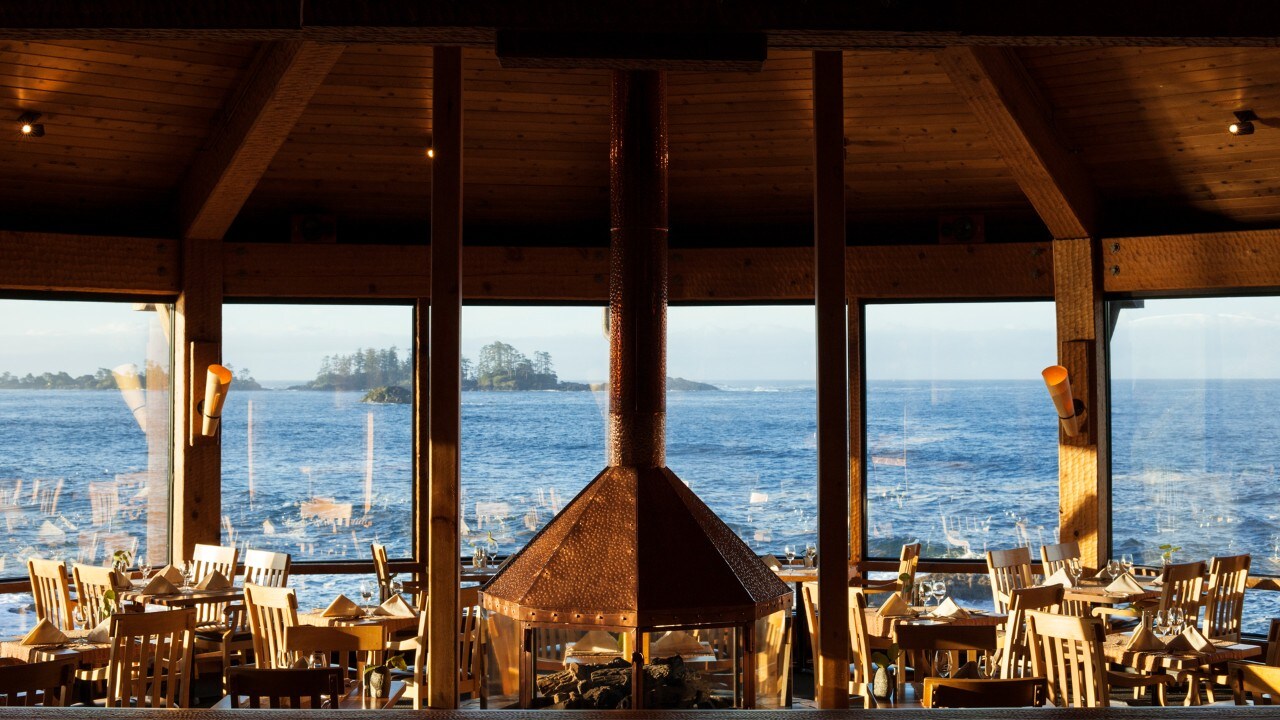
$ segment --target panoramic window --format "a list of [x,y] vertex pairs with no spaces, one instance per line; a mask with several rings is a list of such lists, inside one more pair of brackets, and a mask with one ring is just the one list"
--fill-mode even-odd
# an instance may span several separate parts
[[807,545],[816,541],[816,463],[815,326],[812,306],[675,306],[668,310],[667,466],[758,553],[770,553],[782,558],[788,549],[802,556]]
[[[1109,304],[1114,322],[1111,341],[1112,555],[1132,554],[1137,561],[1159,566],[1171,548],[1173,562],[1206,561],[1214,555],[1251,554],[1253,575],[1280,575],[1280,523],[1275,501],[1280,454],[1276,447],[1280,421],[1271,410],[1280,392],[1280,368],[1275,359],[1280,344],[1280,298],[1268,297],[1126,300]],[[1266,633],[1267,619],[1280,613],[1280,596],[1271,592],[1249,592],[1246,607],[1246,632]]]
[[[1058,542],[1058,439],[1056,418],[1039,372],[1056,361],[1055,312],[1052,302],[986,302],[935,304],[878,304],[865,307],[865,341],[867,386],[866,479],[868,556],[896,559],[903,544],[921,542],[923,557],[979,560],[987,550],[1029,545],[1037,557],[1040,545]],[[988,589],[974,592],[974,600],[991,601]]]
[[[72,563],[101,564],[120,549],[159,565],[167,562],[171,460],[170,406],[171,306],[152,303],[0,300],[0,504],[7,531],[0,545],[0,577],[27,578],[26,560],[33,557],[57,559]],[[21,613],[30,601],[30,595],[12,595],[1,599],[21,604],[0,609],[0,632],[27,622],[30,616]]]
[[471,561],[478,555],[505,556],[520,548],[606,466],[604,432],[607,409],[608,346],[601,307],[469,306],[463,308],[462,334],[463,374],[461,473],[461,552]]
[[293,561],[369,561],[371,542],[385,543],[391,558],[411,558],[413,530],[413,412],[413,308],[400,306],[285,305],[227,304],[223,311],[223,361],[235,374],[222,414],[222,543],[291,554]]

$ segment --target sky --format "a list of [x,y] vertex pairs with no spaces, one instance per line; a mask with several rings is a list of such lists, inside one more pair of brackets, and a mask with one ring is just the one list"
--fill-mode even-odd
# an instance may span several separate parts
[[[869,379],[1033,379],[1055,356],[1054,311],[1050,302],[870,304],[865,311],[867,373]],[[1280,297],[1147,300],[1143,308],[1121,311],[1111,346],[1113,378],[1280,378]],[[224,309],[224,360],[270,384],[313,378],[322,357],[368,347],[411,347],[412,309],[406,306],[262,305],[227,304]],[[678,306],[669,309],[668,375],[729,384],[757,380],[812,382],[815,361],[812,307],[794,306]],[[19,375],[64,370],[76,376],[128,362],[142,364],[148,339],[161,338],[156,313],[118,302],[0,300],[0,371]],[[529,356],[538,351],[550,352],[562,380],[597,382],[606,379],[608,356],[601,307],[467,306],[463,318],[463,355],[475,359],[482,345],[501,339]]]

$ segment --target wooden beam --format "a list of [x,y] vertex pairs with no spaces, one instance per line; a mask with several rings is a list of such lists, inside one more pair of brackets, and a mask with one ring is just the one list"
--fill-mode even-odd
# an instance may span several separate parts
[[412,299],[430,295],[430,248],[426,245],[356,245],[268,243],[236,243],[225,245],[224,293],[229,297],[360,298],[389,298]]
[[946,49],[938,54],[940,63],[946,70],[954,87],[986,128],[988,136],[1004,158],[1016,180],[1056,239],[1096,236],[1096,201],[1094,191],[1080,162],[1068,152],[1047,119],[1045,104],[1012,48],[959,47]]
[[875,299],[1048,298],[1054,294],[1052,245],[1046,242],[1028,243],[918,246],[865,246],[848,248],[848,291],[851,298]]
[[1109,293],[1190,292],[1239,289],[1280,288],[1280,229],[1167,236],[1113,238],[1102,241],[1103,282],[1105,291]]
[[462,52],[457,46],[434,48],[432,105],[434,154],[431,189],[430,399],[429,426],[430,539],[428,553],[429,599],[429,626],[427,672],[427,705],[433,709],[455,709],[458,705],[458,646],[460,474],[461,334],[462,270],[463,124]]
[[848,605],[849,543],[848,346],[846,336],[846,276],[843,99],[843,61],[841,52],[815,52],[813,58],[814,136],[814,207],[815,229],[814,280],[817,350],[817,413],[818,567],[819,604],[827,621],[820,623],[816,699],[820,709],[848,707],[849,624],[845,619]]
[[1086,414],[1084,423],[1077,437],[1068,437],[1060,428],[1059,449],[1060,509],[1060,542],[1079,541],[1085,566],[1101,567],[1108,557],[1110,479],[1107,457],[1109,441],[1107,417],[1107,369],[1105,355],[1102,290],[1096,242],[1085,239],[1054,240],[1055,298],[1057,318],[1059,363],[1067,368],[1075,398],[1083,402]]
[[414,374],[413,390],[414,394],[413,412],[413,478],[413,528],[412,551],[415,578],[423,587],[427,582],[428,556],[431,536],[430,507],[431,490],[430,419],[431,414],[430,393],[431,364],[430,355],[430,297],[425,295],[416,300],[414,310],[413,360]]
[[847,313],[848,421],[849,505],[849,561],[851,566],[859,566],[866,556],[866,483],[865,448],[867,405],[864,332],[865,310],[862,300],[852,295],[848,298]]
[[70,292],[174,296],[179,292],[179,265],[178,244],[175,240],[6,231],[0,231],[0,290]]
[[292,129],[314,93],[344,49],[342,45],[325,45],[299,40],[264,43],[248,69],[246,79],[232,93],[215,121],[209,138],[197,156],[179,192],[179,213],[184,236],[206,239],[222,238]]

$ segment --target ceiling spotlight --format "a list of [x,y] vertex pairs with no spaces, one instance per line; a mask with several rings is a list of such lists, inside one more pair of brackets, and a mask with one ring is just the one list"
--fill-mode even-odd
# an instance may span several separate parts
[[1253,124],[1258,118],[1252,110],[1241,110],[1233,113],[1237,121],[1229,125],[1228,132],[1234,135],[1248,135],[1253,134],[1255,128]]
[[434,149],[429,147],[428,149],[427,147],[426,154],[425,152],[427,158],[434,158]]
[[25,136],[36,137],[40,137],[44,136],[44,128],[43,124],[37,122],[41,116],[40,112],[28,111],[19,116],[18,121],[20,124],[20,132]]

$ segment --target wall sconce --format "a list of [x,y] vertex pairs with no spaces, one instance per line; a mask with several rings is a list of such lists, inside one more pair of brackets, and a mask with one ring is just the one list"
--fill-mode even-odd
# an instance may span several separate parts
[[217,433],[221,414],[226,395],[233,378],[232,372],[222,365],[214,364],[208,366],[203,399],[196,401],[195,409],[202,422],[201,434],[206,437],[212,437]]
[[1070,437],[1074,437],[1079,434],[1082,417],[1085,410],[1083,402],[1073,398],[1067,369],[1059,365],[1047,367],[1042,372],[1042,376],[1058,414],[1063,431]]
[[126,404],[142,431],[146,433],[146,395],[141,385],[141,375],[137,366],[131,363],[126,363],[116,367],[111,370],[118,387]]

